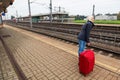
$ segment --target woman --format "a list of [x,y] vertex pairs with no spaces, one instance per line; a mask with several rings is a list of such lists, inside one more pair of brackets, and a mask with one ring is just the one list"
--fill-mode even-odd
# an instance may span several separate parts
[[90,46],[90,42],[89,39],[90,35],[90,31],[91,31],[94,25],[94,17],[93,16],[89,16],[88,19],[88,20],[82,27],[82,29],[78,36],[79,46],[78,55],[79,57],[80,53],[84,51],[86,44],[89,46]]

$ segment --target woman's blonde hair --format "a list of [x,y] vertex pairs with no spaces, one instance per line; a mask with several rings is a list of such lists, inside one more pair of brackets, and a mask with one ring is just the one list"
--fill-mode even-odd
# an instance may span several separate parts
[[87,20],[93,22],[94,20],[94,16],[89,16],[88,15]]

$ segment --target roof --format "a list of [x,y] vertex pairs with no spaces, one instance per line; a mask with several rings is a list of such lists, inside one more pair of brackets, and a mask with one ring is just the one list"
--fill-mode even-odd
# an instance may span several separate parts
[[4,11],[5,13],[6,11],[6,9],[8,6],[13,4],[14,0],[0,0],[0,13]]
[[[64,14],[65,15],[69,13],[57,12],[56,13],[52,13],[52,15],[60,15]],[[40,16],[47,16],[51,14],[49,13],[45,14],[43,14],[33,15],[33,17]]]
[[[63,12],[65,13],[61,12],[54,12],[56,13],[52,13],[52,15],[67,15],[68,13]],[[33,15],[32,17],[45,16],[47,16],[51,14],[49,13],[45,13],[47,14],[43,14]],[[24,18],[28,18],[30,16],[24,16],[26,17],[21,17]]]

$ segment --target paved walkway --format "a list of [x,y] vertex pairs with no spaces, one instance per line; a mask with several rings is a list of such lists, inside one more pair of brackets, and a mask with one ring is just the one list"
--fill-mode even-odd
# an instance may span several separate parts
[[7,55],[4,48],[3,47],[2,43],[1,42],[0,40],[0,80],[18,80],[18,78],[13,68]]
[[[49,37],[49,38],[45,36],[38,34],[32,33],[34,32],[30,32],[23,30],[19,29],[19,30],[15,28],[12,27],[12,29],[19,31],[17,32],[22,32],[22,33],[34,38],[41,41],[53,46],[63,50],[76,56],[79,56],[76,54],[78,51],[78,47],[76,45],[72,45],[68,43],[66,43],[63,41],[59,41],[59,39],[56,40],[56,39]],[[98,54],[95,54],[96,60],[95,61],[96,65],[98,65],[110,70],[111,71],[115,72],[120,74],[120,55],[118,56],[115,55],[115,56],[108,53],[105,53],[101,51],[96,51],[98,52],[94,52]],[[35,30],[28,27],[18,26],[19,27],[25,28],[29,30],[33,30],[33,31]],[[37,30],[39,33],[40,30],[41,29]],[[101,55],[101,54],[105,54],[106,55]],[[55,44],[53,44],[54,41]]]
[[[33,33],[18,29],[14,28],[7,28],[9,27],[5,28],[2,31],[3,34],[8,34],[12,36],[9,38],[5,38],[5,40],[10,49],[16,58],[17,61],[20,66],[25,74],[28,80],[120,80],[120,76],[117,74],[110,72],[110,71],[103,68],[95,65],[94,71],[91,73],[86,77],[85,77],[78,72],[78,67],[77,62],[78,64],[78,59],[76,55],[73,53],[74,54],[70,54],[77,48],[73,47],[75,48],[71,47],[74,45],[70,44],[72,45],[68,47],[62,47],[63,42],[62,44],[61,42],[61,46],[57,43],[51,39],[48,40],[48,36],[47,38],[43,37],[41,37],[38,35]],[[49,42],[49,40],[53,41],[54,42]],[[64,45],[68,45],[64,43]],[[70,51],[66,51],[68,50],[69,47],[69,50]],[[54,46],[52,45],[53,43],[54,45]],[[26,32],[26,36],[25,34]],[[66,50],[64,49],[68,49]],[[57,47],[58,46],[60,47]]]

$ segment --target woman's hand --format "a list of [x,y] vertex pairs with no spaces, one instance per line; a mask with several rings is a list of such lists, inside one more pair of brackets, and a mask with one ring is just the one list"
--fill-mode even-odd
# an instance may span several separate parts
[[92,45],[90,44],[92,43],[87,43],[88,46]]

